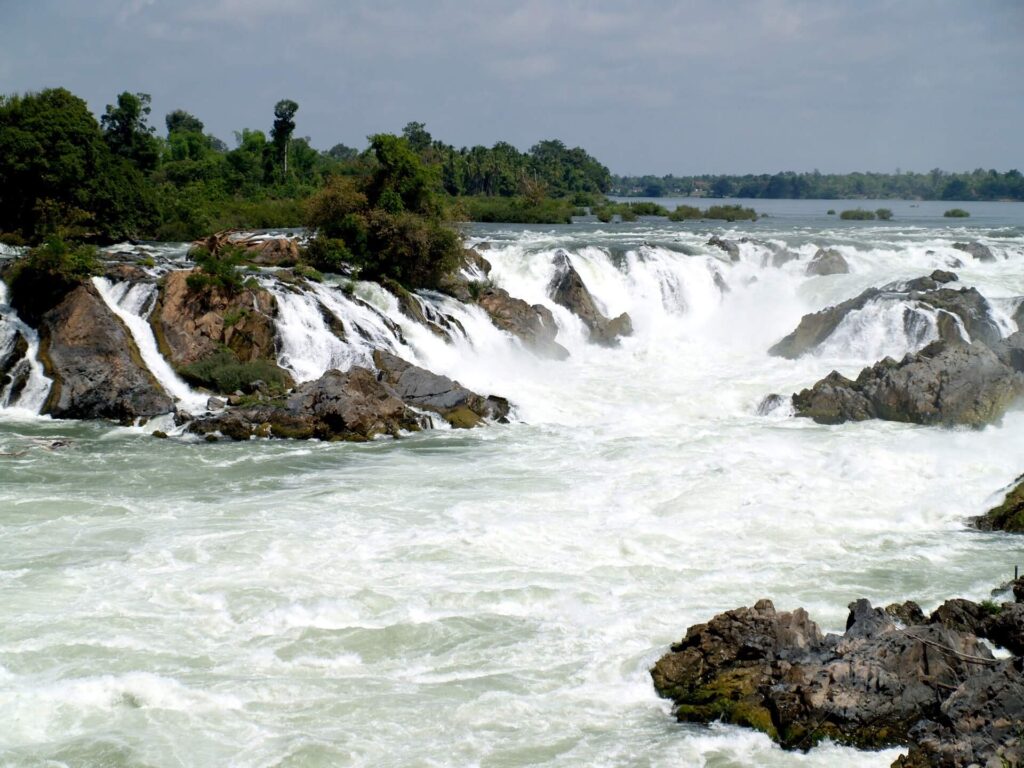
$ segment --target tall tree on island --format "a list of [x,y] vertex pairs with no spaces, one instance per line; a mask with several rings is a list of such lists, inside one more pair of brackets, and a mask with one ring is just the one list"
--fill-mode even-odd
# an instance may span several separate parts
[[271,133],[271,138],[282,167],[282,182],[287,175],[288,167],[288,145],[296,125],[293,118],[299,107],[297,103],[288,99],[280,100],[275,106],[274,111],[275,118]]
[[132,94],[126,91],[118,95],[116,106],[107,104],[105,113],[100,120],[105,140],[112,153],[129,161],[142,173],[149,173],[158,166],[160,149],[159,144],[154,135],[155,129],[146,123],[151,110],[149,94],[141,93]]

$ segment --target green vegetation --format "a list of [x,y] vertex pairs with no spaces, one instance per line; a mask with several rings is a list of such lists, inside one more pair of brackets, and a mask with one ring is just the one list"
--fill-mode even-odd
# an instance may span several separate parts
[[875,214],[879,220],[883,220],[887,221],[892,219],[893,214],[891,210],[886,208],[880,208],[875,210]]
[[876,212],[871,211],[858,208],[856,209],[850,209],[842,211],[839,217],[844,220],[874,220],[876,217]]
[[949,218],[966,218],[970,216],[969,212],[963,209],[959,208],[948,209],[948,210],[944,212],[943,216]]
[[757,214],[753,209],[744,207],[737,205],[713,205],[704,212],[704,218],[710,219],[725,220],[730,222],[740,220],[749,220],[753,221],[757,219]]
[[287,376],[277,365],[268,360],[240,361],[232,351],[224,349],[204,359],[178,369],[178,373],[191,385],[203,387],[222,394],[249,390],[254,382],[263,381],[271,392],[282,392],[289,384]]
[[1003,610],[1001,605],[990,599],[980,601],[979,606],[983,611],[983,612],[990,616],[995,616],[1000,614]]
[[533,224],[554,224],[571,223],[572,215],[585,215],[585,212],[577,213],[570,200],[548,198],[532,203],[524,196],[504,197],[481,197],[459,197],[457,202],[466,219],[479,222],[499,222]]
[[993,169],[956,173],[934,169],[926,173],[910,173],[898,171],[892,174],[876,173],[824,174],[817,171],[806,173],[785,172],[772,174],[677,176],[614,176],[609,193],[620,196],[671,197],[694,196],[781,199],[859,199],[990,200],[1024,200],[1024,174],[1015,169],[1002,173]]
[[627,207],[634,213],[639,216],[654,216],[665,217],[669,215],[669,211],[665,207],[653,202],[646,201],[644,202],[636,202],[620,203],[619,207]]
[[203,247],[196,247],[190,254],[197,267],[186,279],[187,284],[191,290],[198,291],[211,287],[215,287],[231,294],[238,292],[242,287],[242,279],[238,271],[245,258],[245,252],[242,248],[227,246],[214,253]]
[[679,205],[676,209],[669,213],[668,218],[672,221],[697,220],[704,217],[700,209],[696,207],[687,205]]
[[96,251],[95,247],[88,245],[71,246],[58,236],[53,235],[42,245],[33,249],[23,258],[17,260],[9,267],[4,276],[11,288],[12,304],[26,322],[36,325],[43,314],[61,301],[65,295],[97,272]]
[[835,209],[828,209],[827,214],[828,215],[836,215],[836,213]]

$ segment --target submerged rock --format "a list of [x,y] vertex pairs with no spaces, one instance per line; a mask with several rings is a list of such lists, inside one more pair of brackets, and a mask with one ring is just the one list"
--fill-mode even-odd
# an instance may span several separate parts
[[56,417],[82,419],[106,418],[124,422],[171,412],[174,408],[172,399],[166,394],[145,366],[130,334],[104,302],[91,283],[85,283],[68,293],[60,303],[43,315],[40,325],[40,358],[54,383],[42,411]]
[[954,243],[953,248],[966,253],[970,255],[981,262],[993,262],[997,260],[994,255],[988,247],[976,241],[968,243]]
[[862,370],[854,382],[834,371],[811,387],[793,396],[796,415],[811,418],[821,424],[835,424],[872,418],[921,424],[966,425],[978,427],[998,421],[1015,400],[1024,394],[1024,376],[1003,363],[992,350],[980,344],[968,344],[958,341],[937,341],[898,362],[888,358]]
[[733,241],[727,239],[721,238],[717,235],[713,235],[707,242],[708,246],[717,248],[725,252],[729,257],[730,261],[735,262],[739,261],[740,257],[740,252],[739,245]]
[[865,599],[852,603],[845,634],[824,636],[805,611],[777,612],[769,600],[761,600],[753,607],[728,611],[692,628],[650,670],[657,693],[676,702],[675,715],[681,721],[708,723],[718,720],[761,730],[786,749],[809,749],[825,738],[863,749],[910,745],[910,755],[898,758],[894,766],[958,766],[1003,759],[1014,765],[1020,758],[1024,704],[1024,669],[1019,658],[997,660],[973,633],[933,623],[898,628],[889,612],[875,609]]
[[467,428],[477,426],[486,420],[497,421],[506,421],[509,413],[509,402],[503,398],[494,396],[484,397],[473,392],[457,382],[414,365],[386,351],[378,350],[373,353],[374,363],[379,371],[379,379],[388,385],[402,401],[417,408],[434,412],[440,415],[455,428]]
[[503,289],[492,286],[484,287],[475,301],[486,311],[495,326],[521,339],[526,347],[540,356],[563,360],[569,356],[569,351],[556,342],[557,326],[550,311],[542,305],[530,305],[525,301],[511,296]]
[[849,266],[845,258],[836,249],[825,249],[819,248],[806,268],[806,276],[824,276],[849,273]]
[[555,274],[547,289],[552,301],[568,309],[580,318],[589,331],[591,340],[605,346],[616,346],[621,336],[632,335],[632,325],[630,316],[626,313],[610,319],[600,312],[592,295],[564,251],[559,251],[554,258]]

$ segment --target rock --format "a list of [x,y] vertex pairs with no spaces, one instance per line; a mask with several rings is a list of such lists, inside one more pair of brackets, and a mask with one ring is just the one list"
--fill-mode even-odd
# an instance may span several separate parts
[[968,243],[954,243],[953,248],[966,253],[981,262],[995,262],[996,258],[988,247],[976,241]]
[[882,295],[882,290],[875,288],[869,288],[856,297],[814,313],[804,315],[795,330],[774,345],[769,350],[770,355],[791,359],[795,359],[817,347],[828,338],[851,312],[862,309],[871,301]]
[[379,372],[379,379],[385,383],[406,403],[422,410],[427,410],[439,414],[454,427],[465,428],[477,426],[486,420],[506,421],[509,413],[509,403],[504,398],[492,396],[485,398],[465,388],[457,382],[414,365],[386,351],[376,350],[372,355]]
[[161,430],[153,430],[152,437],[159,439],[168,439],[168,434]]
[[209,397],[206,406],[209,411],[221,410],[226,407],[227,403],[224,399],[217,397]]
[[200,247],[207,249],[211,253],[216,254],[229,247],[241,248],[245,253],[245,261],[258,266],[293,267],[299,262],[301,254],[298,244],[295,240],[284,237],[273,238],[257,235],[247,236],[235,230],[226,230],[192,243],[192,249]]
[[363,441],[382,435],[398,436],[401,431],[418,431],[423,425],[414,412],[399,399],[391,388],[378,380],[375,373],[363,367],[354,367],[345,372],[329,370],[319,379],[298,385],[284,402],[274,402],[230,409],[219,413],[193,419],[188,425],[188,432],[203,435],[217,433],[234,440],[247,440],[255,437]]
[[60,418],[90,419],[105,418],[126,422],[174,411],[173,403],[145,366],[130,334],[108,308],[91,283],[85,283],[68,293],[60,303],[43,315],[40,326],[40,358],[54,382],[42,412]]
[[1003,363],[1018,372],[1024,372],[1024,332],[1020,331],[1016,331],[1008,337],[992,344],[990,346],[995,353]]
[[492,269],[491,263],[479,253],[479,250],[486,250],[490,248],[490,243],[482,243],[474,249],[463,249],[463,265],[462,269],[472,275],[477,279],[486,279],[489,275]]
[[975,526],[982,530],[998,530],[1017,533],[1024,533],[1024,474],[1015,479],[1015,484],[1007,491],[1001,504],[989,510],[986,514],[973,519]]
[[778,394],[773,393],[765,396],[759,404],[756,410],[757,414],[763,416],[769,415],[780,408],[786,407],[790,404],[791,399]]
[[911,626],[926,623],[927,619],[919,605],[916,602],[908,600],[901,604],[891,604],[885,607],[885,611],[889,616],[907,626]]
[[773,267],[779,268],[792,261],[799,260],[799,255],[792,252],[787,249],[781,249],[772,254],[770,262]]
[[721,238],[716,234],[707,241],[707,245],[718,248],[726,252],[729,257],[730,261],[735,262],[739,261],[740,257],[740,250],[738,244],[730,240]]
[[823,425],[874,418],[923,424],[966,425],[978,427],[998,421],[1009,407],[1024,391],[1024,377],[1000,361],[993,351],[981,344],[968,344],[958,341],[937,341],[897,362],[889,358],[863,370],[854,382],[834,371],[812,387],[793,396],[796,415],[812,418]]
[[[887,612],[872,608],[865,599],[852,604],[845,634],[824,636],[803,610],[777,613],[770,601],[762,600],[753,607],[728,611],[688,630],[685,637],[650,670],[657,693],[674,701],[677,720],[706,723],[718,720],[761,730],[786,749],[807,749],[826,738],[842,744],[871,749],[909,744],[920,763],[906,763],[901,756],[894,765],[982,765],[996,755],[1020,748],[1024,677],[1019,660],[996,661],[976,636],[935,624],[898,629]],[[935,762],[943,754],[956,754],[958,762]]]
[[824,276],[849,273],[849,266],[846,260],[839,252],[834,249],[825,249],[819,248],[806,269],[806,275],[811,276]]
[[931,279],[938,283],[943,284],[958,281],[958,277],[954,272],[943,270],[935,270],[930,274]]
[[277,310],[276,300],[270,292],[260,288],[245,288],[234,294],[212,285],[193,291],[186,282],[192,270],[170,272],[165,276],[156,305],[149,319],[162,352],[174,366],[186,365],[209,357],[226,347],[242,362],[261,360],[276,361],[274,320]]
[[398,301],[400,311],[408,318],[426,327],[433,333],[443,339],[452,340],[454,324],[451,318],[446,317],[443,313],[433,312],[429,318],[424,306],[417,297],[394,280],[386,277],[380,280],[381,286],[394,295]]
[[556,303],[568,309],[579,317],[590,333],[591,340],[604,346],[613,346],[618,344],[620,337],[632,334],[631,318],[625,312],[612,319],[606,318],[597,307],[596,302],[572,264],[566,252],[559,250],[554,258],[555,274],[548,288],[548,293]]
[[992,604],[983,604],[982,606],[986,613],[979,635],[1004,648],[1017,656],[1024,655],[1024,604],[1019,603],[1003,603],[997,606]]
[[520,299],[512,297],[503,289],[491,286],[483,289],[475,301],[487,312],[495,326],[521,339],[526,347],[540,356],[556,359],[566,359],[569,354],[567,350],[555,341],[557,326],[550,311],[542,305],[530,305]]

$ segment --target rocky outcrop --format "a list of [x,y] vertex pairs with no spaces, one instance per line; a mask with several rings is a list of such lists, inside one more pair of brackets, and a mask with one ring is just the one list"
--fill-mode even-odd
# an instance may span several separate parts
[[495,326],[519,338],[526,348],[541,356],[556,359],[565,359],[569,354],[565,348],[556,342],[557,326],[550,311],[541,304],[531,305],[520,299],[512,297],[503,289],[491,286],[482,289],[475,301],[487,312]]
[[288,397],[279,401],[234,408],[190,421],[187,428],[189,432],[214,437],[218,435],[235,440],[244,440],[253,437],[363,441],[382,435],[398,436],[401,431],[416,431],[424,427],[416,414],[400,400],[392,389],[378,379],[375,373],[363,367],[354,367],[344,372],[333,370],[327,372],[319,379],[298,385]]
[[953,248],[966,253],[981,262],[993,262],[997,260],[994,255],[988,247],[976,241],[968,243],[954,243]]
[[475,427],[487,421],[506,421],[509,413],[509,402],[503,398],[494,396],[483,397],[462,386],[457,382],[414,365],[386,351],[378,350],[373,353],[374,364],[378,367],[378,379],[384,383],[404,402],[417,408],[439,414],[455,428]]
[[609,320],[597,307],[596,302],[564,251],[559,251],[554,258],[555,274],[548,288],[548,292],[554,302],[568,309],[578,316],[588,330],[592,341],[605,346],[615,346],[621,337],[631,335],[632,331],[631,317],[627,313],[623,313]]
[[717,248],[725,252],[728,256],[730,261],[735,262],[740,261],[740,252],[739,245],[733,241],[721,238],[717,235],[713,235],[707,242],[708,246]]
[[1007,491],[1003,500],[999,505],[991,509],[984,515],[974,518],[973,522],[980,530],[998,530],[1017,533],[1024,533],[1024,475],[1021,475]]
[[[769,354],[790,359],[794,359],[815,349],[829,337],[850,314],[876,302],[904,302],[920,305],[921,309],[936,311],[940,310],[959,319],[960,325],[950,316],[946,318],[949,322],[943,322],[943,315],[939,316],[939,337],[950,341],[961,338],[960,326],[965,330],[972,341],[979,341],[991,346],[1001,343],[1001,331],[992,318],[991,305],[976,288],[950,289],[941,286],[958,279],[954,273],[936,270],[931,275],[877,288],[870,288],[853,298],[815,313],[804,315],[796,329],[769,349]],[[908,306],[904,313],[904,323],[909,331],[919,319],[917,307]]]
[[395,281],[384,277],[380,282],[381,286],[396,297],[401,313],[410,319],[422,325],[439,337],[451,342],[456,328],[463,330],[458,320],[443,313],[434,311],[422,302],[411,292]]
[[992,350],[981,344],[969,344],[958,341],[937,341],[898,362],[889,358],[864,369],[853,382],[834,371],[813,386],[793,396],[793,405],[797,415],[811,418],[821,424],[832,424],[873,418],[922,424],[965,425],[978,427],[998,421],[1009,407],[1024,393],[1024,377],[1001,361]]
[[229,248],[237,248],[244,251],[245,262],[259,266],[268,266],[291,267],[299,263],[301,252],[296,240],[284,237],[248,236],[236,230],[226,230],[192,243],[192,248],[203,248],[216,255]]
[[108,308],[91,283],[85,283],[68,293],[60,303],[43,315],[40,325],[40,358],[54,383],[42,411],[58,418],[92,419],[104,418],[127,422],[173,411],[173,403],[144,365],[130,334]]
[[849,266],[845,258],[836,249],[825,249],[819,248],[806,268],[806,276],[824,276],[849,273]]
[[674,701],[678,720],[705,723],[719,720],[760,730],[787,749],[809,749],[824,738],[865,749],[909,745],[910,753],[893,764],[907,767],[1018,764],[1022,756],[1021,723],[1024,716],[1024,668],[1019,657],[997,661],[973,633],[934,622],[899,628],[889,612],[874,608],[864,599],[852,604],[844,635],[823,635],[802,609],[778,613],[770,601],[762,599],[754,607],[731,610],[693,628],[650,670],[657,693]]
[[169,272],[164,278],[156,305],[149,318],[162,352],[174,366],[182,366],[206,359],[224,348],[230,349],[240,361],[275,360],[275,327],[276,301],[271,293],[261,288],[244,288],[237,292],[231,292],[212,284],[197,290],[187,285],[191,270]]

